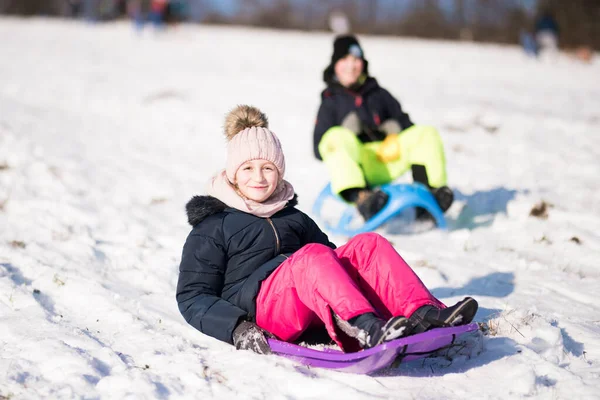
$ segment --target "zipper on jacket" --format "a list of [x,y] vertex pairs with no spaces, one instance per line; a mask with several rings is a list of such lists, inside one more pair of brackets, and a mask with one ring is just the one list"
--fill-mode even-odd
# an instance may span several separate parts
[[272,222],[271,218],[266,218],[273,230],[275,236],[276,242],[276,255],[278,255],[280,251],[280,241],[279,236],[273,222]]

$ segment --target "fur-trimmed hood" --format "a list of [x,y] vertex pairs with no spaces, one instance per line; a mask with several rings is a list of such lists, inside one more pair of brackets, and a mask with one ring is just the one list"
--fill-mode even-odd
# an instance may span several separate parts
[[[212,196],[201,195],[199,196],[194,196],[186,205],[186,211],[189,225],[195,226],[210,216],[222,212],[229,207],[220,200]],[[293,198],[286,204],[286,208],[296,206],[298,203],[296,193]]]

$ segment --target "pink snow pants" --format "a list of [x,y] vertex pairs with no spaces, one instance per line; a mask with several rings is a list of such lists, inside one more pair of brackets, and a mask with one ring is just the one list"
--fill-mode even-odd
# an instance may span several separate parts
[[309,327],[324,324],[331,338],[343,349],[356,348],[356,343],[349,342],[348,338],[340,338],[334,324],[331,310],[345,321],[364,313],[373,312],[386,320],[394,316],[410,317],[415,310],[424,305],[432,305],[442,308],[446,307],[431,294],[419,278],[385,238],[375,233],[364,233],[356,236],[335,250],[321,244],[307,244],[286,260],[263,282],[257,298],[257,324],[284,341],[294,341]]

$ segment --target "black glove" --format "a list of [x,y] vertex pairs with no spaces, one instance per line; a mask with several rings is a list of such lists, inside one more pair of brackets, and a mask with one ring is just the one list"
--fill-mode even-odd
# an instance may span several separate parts
[[248,321],[242,321],[234,330],[232,335],[234,344],[237,349],[250,350],[260,354],[271,354],[271,350],[266,337],[274,337],[272,335],[255,324]]

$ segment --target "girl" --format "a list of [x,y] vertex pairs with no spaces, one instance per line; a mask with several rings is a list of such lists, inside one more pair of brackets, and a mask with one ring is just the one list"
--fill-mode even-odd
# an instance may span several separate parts
[[321,94],[322,101],[319,109],[313,138],[315,158],[323,160],[329,173],[333,191],[347,201],[354,203],[365,220],[369,219],[380,211],[388,201],[388,196],[385,192],[371,188],[393,181],[411,168],[413,180],[429,187],[442,210],[446,211],[453,203],[453,193],[446,185],[446,172],[443,146],[437,130],[430,126],[414,125],[397,100],[368,73],[368,64],[358,40],[351,35],[337,37],[334,42],[334,49],[329,66],[325,69],[323,78],[328,87]]
[[469,323],[477,311],[477,302],[469,297],[448,309],[432,295],[386,239],[375,233],[359,234],[338,249],[307,215],[295,208],[296,198],[292,185],[284,179],[285,161],[281,145],[276,135],[269,130],[266,116],[257,108],[240,105],[226,116],[225,133],[228,140],[226,168],[209,181],[207,196],[194,196],[187,205],[188,221],[193,227],[184,245],[176,297],[180,311],[188,323],[203,333],[234,345],[239,349],[249,349],[263,354],[270,352],[266,336],[274,336],[285,341],[294,341],[310,327],[325,326],[328,334],[344,351],[352,351],[372,347],[387,341],[435,327]]

